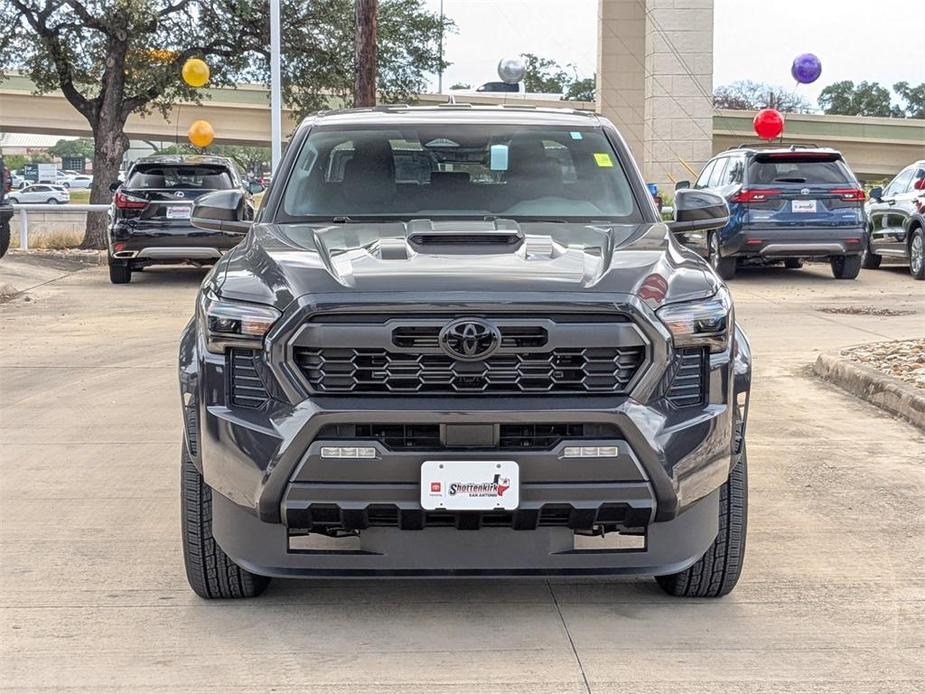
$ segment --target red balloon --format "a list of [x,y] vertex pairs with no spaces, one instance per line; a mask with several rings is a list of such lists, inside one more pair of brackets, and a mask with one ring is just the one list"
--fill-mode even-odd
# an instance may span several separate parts
[[772,140],[778,137],[783,133],[784,127],[784,119],[781,113],[775,109],[767,108],[758,112],[754,118],[753,123],[754,130],[759,137],[766,140]]

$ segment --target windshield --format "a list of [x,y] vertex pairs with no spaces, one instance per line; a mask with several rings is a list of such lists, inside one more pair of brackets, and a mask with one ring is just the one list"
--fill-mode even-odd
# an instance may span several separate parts
[[339,129],[321,127],[312,131],[303,146],[283,195],[282,210],[287,221],[316,218],[472,218],[496,217],[570,221],[642,221],[621,162],[600,128],[535,127],[518,125],[471,125],[442,123],[437,125],[413,125],[384,129]]
[[233,185],[229,172],[225,168],[216,166],[188,165],[149,165],[138,165],[131,175],[126,185],[129,189],[191,189],[218,190],[231,189]]

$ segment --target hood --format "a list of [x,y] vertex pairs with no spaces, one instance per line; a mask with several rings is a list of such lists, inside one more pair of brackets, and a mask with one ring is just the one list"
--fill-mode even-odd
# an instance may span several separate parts
[[702,260],[673,241],[665,224],[604,225],[549,222],[520,223],[505,219],[487,222],[415,220],[410,222],[358,223],[327,225],[287,224],[258,224],[237,248],[226,256],[214,273],[220,294],[226,298],[270,304],[282,309],[294,299],[307,294],[357,293],[509,292],[642,294],[651,299],[654,286],[657,303],[695,299],[715,293],[719,281]]

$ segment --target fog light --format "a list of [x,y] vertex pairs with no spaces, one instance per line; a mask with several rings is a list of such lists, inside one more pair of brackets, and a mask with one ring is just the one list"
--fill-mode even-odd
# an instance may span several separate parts
[[568,446],[564,448],[563,457],[569,458],[586,457],[619,457],[619,449],[615,446]]
[[371,459],[376,457],[376,449],[372,447],[322,447],[321,452],[321,458],[356,459]]

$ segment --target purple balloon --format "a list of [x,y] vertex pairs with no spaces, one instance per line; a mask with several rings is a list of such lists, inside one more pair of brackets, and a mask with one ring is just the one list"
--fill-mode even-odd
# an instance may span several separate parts
[[797,56],[792,63],[791,74],[796,81],[803,84],[808,84],[814,82],[820,77],[822,69],[821,62],[817,56],[811,53],[806,53]]

